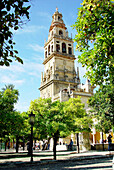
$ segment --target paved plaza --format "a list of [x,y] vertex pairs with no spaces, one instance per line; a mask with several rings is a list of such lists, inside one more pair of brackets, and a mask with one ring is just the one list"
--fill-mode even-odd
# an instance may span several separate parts
[[15,151],[14,150],[10,150],[5,152],[4,151],[0,152],[0,169],[20,169],[20,168],[24,170],[25,169],[40,169],[44,170],[45,169],[50,170],[50,168],[53,169],[75,169],[79,168],[84,169],[89,168],[89,169],[97,167],[98,167],[102,169],[108,168],[106,169],[112,169],[113,163],[113,161],[114,151],[108,152],[110,151],[92,151],[80,153],[76,153],[76,151],[57,151],[57,160],[53,160],[53,152],[51,151],[41,151],[35,150],[33,154],[33,163],[30,162],[30,156],[27,155],[27,151],[24,151],[20,150],[19,153],[15,153]]

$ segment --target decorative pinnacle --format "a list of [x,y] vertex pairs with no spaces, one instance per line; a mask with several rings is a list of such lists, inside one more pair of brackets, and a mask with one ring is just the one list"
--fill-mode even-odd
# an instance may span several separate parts
[[56,6],[56,11],[58,11],[58,8]]

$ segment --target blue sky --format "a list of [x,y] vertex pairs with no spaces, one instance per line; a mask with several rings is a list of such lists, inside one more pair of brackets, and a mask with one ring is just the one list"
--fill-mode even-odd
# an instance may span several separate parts
[[[28,23],[24,25],[22,29],[19,30],[14,33],[14,40],[16,43],[15,50],[16,48],[19,52],[19,56],[23,59],[24,63],[23,65],[14,61],[11,65],[10,67],[1,66],[0,69],[0,90],[6,85],[11,84],[15,85],[15,88],[19,90],[19,100],[15,107],[18,111],[22,112],[23,111],[27,111],[30,105],[31,100],[33,100],[39,97],[40,97],[40,91],[37,89],[40,87],[41,77],[41,73],[43,70],[43,65],[42,63],[44,59],[44,44],[45,38],[47,41],[49,30],[49,28],[51,24],[52,18],[52,16],[56,10],[56,7],[58,7],[58,11],[62,13],[64,22],[68,30],[70,36],[72,32],[72,37],[74,37],[76,33],[76,31],[71,29],[71,25],[75,23],[77,16],[78,10],[76,9],[80,7],[81,0],[31,0],[30,19]],[[81,68],[81,64],[77,63],[77,61],[76,60],[75,65],[80,67],[80,76],[82,80],[83,84],[85,80],[84,80],[83,76],[85,72],[85,68]],[[76,44],[74,44],[74,53],[77,57],[79,55],[79,51],[75,51],[75,48]]]

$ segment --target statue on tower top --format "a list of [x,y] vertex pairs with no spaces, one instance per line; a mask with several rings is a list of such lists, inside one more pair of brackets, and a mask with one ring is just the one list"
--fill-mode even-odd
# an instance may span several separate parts
[[56,7],[56,11],[58,11],[58,7]]

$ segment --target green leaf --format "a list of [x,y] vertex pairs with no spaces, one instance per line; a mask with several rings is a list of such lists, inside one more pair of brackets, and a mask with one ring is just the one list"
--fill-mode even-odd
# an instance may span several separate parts
[[9,66],[9,62],[7,61],[6,61],[3,63],[7,66]]

